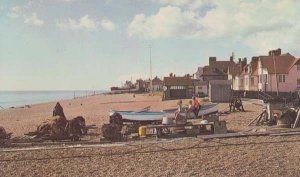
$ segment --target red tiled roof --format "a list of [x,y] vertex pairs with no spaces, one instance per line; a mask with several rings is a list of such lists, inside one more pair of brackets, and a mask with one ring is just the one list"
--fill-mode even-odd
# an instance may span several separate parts
[[212,68],[216,68],[222,71],[226,70],[227,72],[228,67],[231,67],[235,65],[236,64],[232,61],[212,61],[210,65]]
[[[261,56],[259,57],[262,65],[262,68],[266,68],[270,74],[274,74],[275,72],[279,74],[288,74],[289,71],[291,67],[295,64],[295,60],[297,60],[295,57],[289,54],[283,54],[285,55],[275,56]],[[275,69],[274,67],[275,64]]]
[[192,86],[193,84],[192,79],[189,77],[164,77],[164,85],[169,86]]
[[160,79],[156,77],[156,78],[153,79],[152,82],[153,85],[163,85],[163,81]]
[[229,68],[228,73],[234,76],[239,75],[240,75],[241,71],[241,63],[236,63],[236,64],[229,66],[228,70]]
[[206,66],[203,68],[203,72],[202,76],[211,76],[222,75],[226,75],[226,73],[225,73],[219,69],[218,68],[214,68],[210,66]]

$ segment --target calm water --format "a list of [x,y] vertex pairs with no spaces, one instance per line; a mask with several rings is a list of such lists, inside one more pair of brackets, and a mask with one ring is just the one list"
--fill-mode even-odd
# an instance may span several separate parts
[[90,96],[94,94],[98,94],[106,92],[104,91],[0,91],[0,109],[3,108],[8,108],[14,106],[14,107],[28,105],[47,102],[58,101],[65,99],[71,99],[75,97],[83,97]]

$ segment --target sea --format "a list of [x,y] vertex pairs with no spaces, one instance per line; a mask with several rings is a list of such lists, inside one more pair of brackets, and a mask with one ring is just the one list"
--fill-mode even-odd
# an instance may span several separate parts
[[84,90],[77,90],[75,91],[0,91],[0,110],[12,107],[18,107],[28,105],[43,103],[57,101],[59,101],[67,99],[72,99],[82,97],[86,97],[107,92],[108,91],[102,91],[96,90],[98,91]]

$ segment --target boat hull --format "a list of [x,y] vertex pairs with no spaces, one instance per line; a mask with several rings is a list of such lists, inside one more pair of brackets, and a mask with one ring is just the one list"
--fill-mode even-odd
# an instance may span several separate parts
[[[169,110],[164,110],[160,112],[155,112],[145,111],[141,112],[127,111],[111,111],[110,114],[111,115],[116,112],[117,112],[121,115],[123,120],[126,122],[139,122],[154,121],[152,122],[158,121],[162,121],[163,117],[174,117],[175,113],[177,109],[167,109]],[[216,113],[218,112],[218,104],[210,104],[208,105],[203,105],[200,110],[198,114],[198,117],[205,115]],[[184,113],[180,113],[184,116],[186,116],[186,113],[182,112]]]

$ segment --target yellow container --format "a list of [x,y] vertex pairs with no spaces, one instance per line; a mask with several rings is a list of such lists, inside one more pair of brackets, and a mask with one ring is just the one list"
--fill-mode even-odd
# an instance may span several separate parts
[[139,136],[142,137],[146,137],[146,127],[144,126],[140,126],[139,129]]

